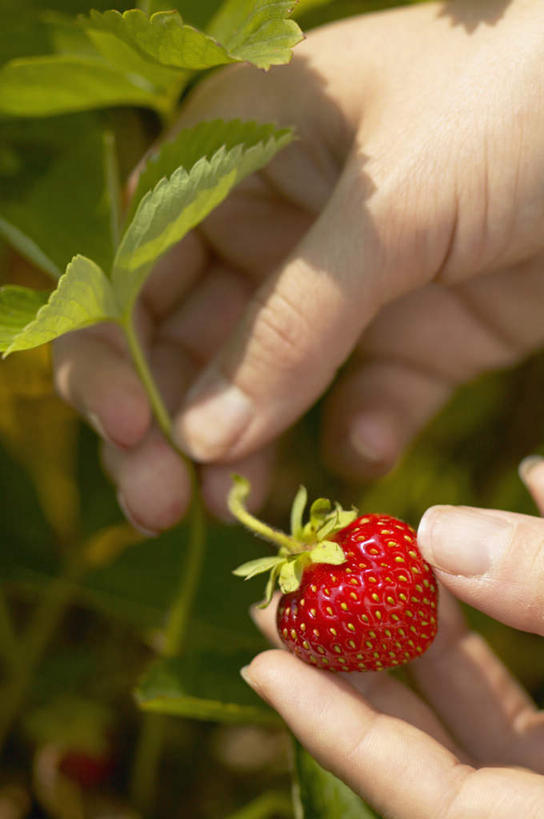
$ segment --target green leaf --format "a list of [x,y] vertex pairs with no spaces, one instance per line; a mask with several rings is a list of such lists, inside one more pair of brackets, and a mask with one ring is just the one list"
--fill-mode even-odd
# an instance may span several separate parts
[[188,682],[190,674],[183,659],[164,659],[153,663],[137,687],[136,696],[138,704],[143,710],[202,720],[209,720],[230,723],[277,723],[279,718],[249,693],[244,702],[229,701],[227,693],[221,679],[221,653],[217,652],[216,698],[209,697],[202,691],[190,693]]
[[0,113],[15,116],[48,116],[68,112],[81,111],[118,105],[136,105],[162,110],[165,105],[165,100],[148,80],[136,75],[123,74],[100,58],[60,54],[11,60],[0,69]]
[[[72,145],[58,147],[59,157],[35,172],[35,181],[22,180],[18,191],[14,181],[11,196],[0,201],[0,233],[24,256],[43,270],[58,278],[72,257],[78,253],[91,258],[108,271],[112,262],[115,237],[115,213],[117,209],[117,191],[115,177],[115,151],[111,134],[103,133],[87,115],[83,115],[77,125],[71,123]],[[36,146],[31,140],[27,149],[39,153],[41,146],[39,140]],[[44,133],[44,144],[49,141]]]
[[8,345],[4,347],[6,355],[18,350],[30,349],[52,340],[67,332],[85,327],[104,320],[115,319],[118,314],[115,298],[109,281],[101,269],[95,263],[83,256],[76,256],[68,266],[66,272],[61,278],[56,289],[51,294],[47,303],[40,308],[34,320],[12,336]]
[[[205,33],[184,22],[177,10],[159,11],[149,16],[139,9],[131,9],[121,14],[115,10],[109,10],[102,14],[92,10],[89,17],[81,19],[81,23],[101,53],[112,63],[124,71],[134,71],[161,87],[176,82],[176,76],[182,82],[192,71],[203,70],[229,63],[247,61],[267,70],[273,64],[283,64],[290,60],[292,47],[302,40],[302,32],[294,21],[288,19],[293,3],[274,0],[236,0],[220,11],[211,24],[209,33]],[[177,69],[176,73],[164,74],[165,69]]]
[[378,815],[368,806],[340,780],[319,765],[298,742],[294,741],[294,760],[296,788],[295,790],[296,814],[299,819],[379,819]]
[[188,171],[203,157],[210,159],[222,146],[229,150],[240,144],[251,146],[276,138],[281,138],[283,134],[287,135],[289,131],[279,131],[272,125],[240,120],[212,120],[202,122],[191,128],[181,130],[174,139],[162,143],[158,151],[150,156],[138,179],[138,183],[131,202],[127,220],[131,220],[140,202],[146,193],[155,187],[161,179],[171,176],[180,166]]
[[221,42],[232,56],[239,60],[248,61],[261,68],[267,69],[272,65],[288,63],[292,55],[291,49],[303,39],[302,32],[294,20],[288,19],[294,6],[293,0],[226,0],[212,20],[208,27],[209,34]]
[[38,311],[47,301],[50,293],[13,285],[8,285],[0,288],[0,350],[5,350],[11,343],[14,337],[20,333],[35,317]]
[[[179,69],[175,72],[169,71],[172,80],[179,76],[179,70],[202,70],[234,61],[225,48],[211,37],[189,25],[185,24],[177,11],[161,11],[149,16],[139,9],[131,9],[122,14],[114,10],[109,10],[102,14],[92,10],[89,18],[81,21],[91,35],[109,34],[117,39],[117,46],[121,43],[125,45],[125,50],[116,54],[114,42],[111,43],[107,56],[120,66],[129,65],[129,60],[146,59],[150,71],[159,70],[164,72],[165,68]],[[103,41],[98,37],[92,37],[99,49]]]
[[[290,132],[285,130],[273,130],[265,140],[251,122],[249,128],[236,120],[232,125],[232,141],[238,136],[240,143],[229,149],[224,146],[218,149],[210,159],[201,158],[188,170],[180,166],[168,179],[163,179],[142,198],[131,222],[125,232],[114,261],[113,284],[121,305],[127,312],[132,306],[140,289],[157,259],[179,240],[225,198],[233,187],[245,177],[267,163],[277,151],[291,140]],[[255,144],[250,143],[251,137],[259,139]]]
[[243,577],[246,581],[259,574],[267,572],[279,564],[285,562],[286,558],[282,556],[271,556],[269,557],[259,558],[245,563],[233,570],[234,576]]
[[[146,44],[157,48],[159,52],[168,45],[168,32],[160,25],[153,25],[147,15],[138,9],[133,9],[122,14],[115,10],[108,10],[102,14],[94,10],[90,11],[90,17],[79,17],[80,24],[94,45],[106,60],[125,75],[135,75],[144,79],[158,90],[168,93],[168,89],[174,87],[177,96],[180,73],[175,64],[170,66],[163,61],[157,61],[152,53],[145,48]],[[168,17],[174,14],[178,16],[176,12],[167,12]]]

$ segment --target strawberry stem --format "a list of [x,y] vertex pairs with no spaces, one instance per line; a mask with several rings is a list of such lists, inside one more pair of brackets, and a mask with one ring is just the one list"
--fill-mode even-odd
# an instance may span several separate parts
[[291,554],[299,554],[307,549],[307,545],[292,537],[264,523],[249,513],[244,503],[249,493],[250,487],[249,482],[241,476],[233,475],[233,485],[229,493],[227,501],[230,512],[238,521],[252,532]]

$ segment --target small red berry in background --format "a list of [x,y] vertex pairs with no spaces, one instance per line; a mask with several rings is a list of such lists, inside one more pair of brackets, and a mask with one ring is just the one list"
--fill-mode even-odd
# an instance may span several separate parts
[[283,593],[277,610],[277,624],[280,637],[287,648],[302,660],[319,668],[334,671],[374,671],[399,666],[422,655],[432,643],[437,631],[437,585],[432,570],[419,553],[415,531],[406,523],[387,515],[369,514],[360,516],[356,510],[346,511],[322,498],[311,505],[309,522],[303,525],[302,518],[307,496],[302,487],[295,499],[291,519],[292,535],[287,535],[263,524],[247,512],[243,502],[249,491],[249,484],[243,479],[237,478],[229,496],[229,506],[234,515],[250,529],[279,546],[279,555],[248,562],[234,571],[247,579],[261,572],[270,572],[264,605],[269,603],[277,578]]
[[105,783],[113,775],[115,768],[115,763],[113,755],[106,754],[100,755],[74,750],[69,750],[64,752],[60,760],[59,769],[64,775],[85,789],[95,788]]

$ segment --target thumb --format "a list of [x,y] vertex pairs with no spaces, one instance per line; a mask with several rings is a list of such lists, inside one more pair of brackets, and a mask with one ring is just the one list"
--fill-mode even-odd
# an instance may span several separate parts
[[418,532],[418,544],[425,559],[433,566],[440,581],[460,599],[500,621],[515,628],[544,635],[544,521],[538,518],[514,513],[465,507],[435,506],[426,511],[421,521]]
[[385,222],[372,198],[367,199],[360,169],[355,174],[346,169],[325,209],[281,268],[264,283],[254,296],[245,315],[219,355],[204,371],[189,393],[176,422],[176,434],[181,446],[197,461],[230,460],[244,456],[273,438],[301,415],[326,388],[353,348],[363,327],[368,323],[382,302],[395,296],[401,286],[398,274],[401,265],[384,264],[383,239],[375,225]]

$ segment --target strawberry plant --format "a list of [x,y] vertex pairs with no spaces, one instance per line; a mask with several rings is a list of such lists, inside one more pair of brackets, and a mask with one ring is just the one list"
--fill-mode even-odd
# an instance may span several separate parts
[[[142,0],[135,9],[121,2],[74,0],[5,0],[0,35],[0,256],[3,274],[0,295],[0,451],[0,522],[3,542],[0,551],[0,706],[1,798],[15,782],[46,816],[87,815],[231,817],[291,816],[290,776],[296,781],[296,814],[323,819],[372,817],[359,798],[296,745],[291,773],[285,773],[284,752],[271,751],[267,769],[257,767],[257,751],[235,766],[237,743],[252,747],[244,731],[251,729],[256,749],[283,747],[279,718],[248,689],[237,673],[265,644],[246,616],[255,588],[232,577],[232,567],[242,563],[244,577],[271,569],[268,599],[278,578],[285,596],[278,610],[279,635],[302,659],[330,669],[386,667],[421,653],[435,634],[435,584],[414,551],[412,529],[385,515],[361,517],[317,502],[303,524],[303,494],[294,504],[289,549],[263,560],[249,534],[205,520],[194,467],[185,461],[193,482],[192,505],[185,523],[149,542],[122,520],[114,495],[101,470],[93,433],[53,396],[46,344],[66,333],[100,324],[114,326],[132,359],[164,437],[178,453],[165,400],[147,356],[137,320],[137,305],[158,261],[227,198],[236,185],[264,166],[296,136],[286,124],[221,118],[178,125],[193,87],[215,70],[245,62],[265,72],[287,63],[303,35],[296,20],[317,21],[394,4],[385,0],[298,0]],[[431,502],[483,501],[491,505],[523,507],[524,500],[506,478],[488,429],[514,428],[504,386],[494,381],[471,394],[470,428],[464,404],[413,453],[392,476],[365,489],[364,508],[389,511],[413,522]],[[300,427],[295,436],[288,472],[329,488],[330,481]],[[472,469],[471,452],[487,444],[485,468]],[[525,667],[536,687],[535,652],[527,642]],[[98,814],[92,791],[100,788],[106,801]],[[350,498],[363,490],[335,485]],[[247,488],[238,485],[238,512]]]

